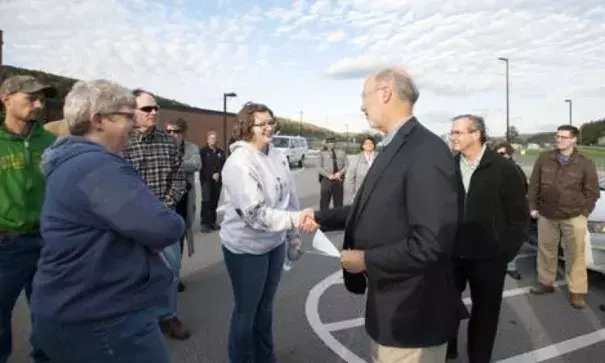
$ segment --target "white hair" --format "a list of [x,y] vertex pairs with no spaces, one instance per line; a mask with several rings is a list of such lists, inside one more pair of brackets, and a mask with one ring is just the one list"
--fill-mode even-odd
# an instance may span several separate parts
[[134,96],[130,90],[116,83],[109,81],[100,79],[89,81],[79,81],[75,83],[65,99],[63,110],[64,118],[72,134],[77,135],[83,135],[88,131],[91,117],[96,114],[109,114],[120,111],[123,107],[129,107],[136,108],[136,102]]
[[387,68],[382,70],[376,74],[375,79],[378,82],[393,82],[394,87],[398,96],[402,100],[408,100],[413,105],[416,103],[419,97],[419,92],[417,87],[411,77],[402,71],[392,68]]

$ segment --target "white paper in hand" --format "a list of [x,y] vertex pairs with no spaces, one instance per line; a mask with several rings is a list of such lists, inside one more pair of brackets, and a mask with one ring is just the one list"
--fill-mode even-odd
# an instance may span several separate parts
[[340,258],[340,253],[334,245],[326,236],[321,230],[317,230],[313,238],[312,243],[313,248],[321,252],[326,255],[331,257]]

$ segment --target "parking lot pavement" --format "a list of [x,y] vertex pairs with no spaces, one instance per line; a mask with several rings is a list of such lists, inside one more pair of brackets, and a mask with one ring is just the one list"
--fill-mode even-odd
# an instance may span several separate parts
[[[340,275],[339,260],[309,251],[284,275],[275,306],[275,340],[278,360],[289,363],[332,362],[362,363],[369,362],[370,342],[363,328],[364,299],[345,292]],[[605,277],[590,273],[590,293],[588,297],[588,308],[583,311],[574,310],[568,304],[564,281],[555,294],[548,296],[532,296],[527,293],[535,277],[535,260],[532,249],[524,248],[518,267],[523,280],[517,281],[507,277],[499,331],[494,353],[494,361],[510,363],[541,362],[563,362],[602,363],[605,349],[605,313],[598,310],[598,305],[605,302]],[[215,362],[226,362],[226,339],[232,302],[230,283],[223,264],[218,236],[215,232],[205,235],[197,234],[196,253],[192,258],[185,257],[183,275],[187,290],[180,294],[179,316],[193,331],[192,338],[184,342],[168,340],[174,363]],[[9,363],[27,363],[27,336],[29,327],[27,309],[22,298],[15,310],[15,353]],[[304,207],[316,207],[318,202],[317,175],[309,164],[306,170],[298,171],[296,177],[301,203]],[[339,247],[342,242],[342,233],[329,233],[328,237]],[[311,250],[311,236],[303,236],[303,249]],[[460,352],[464,353],[465,335],[460,333]],[[454,362],[467,362],[461,353],[461,358]]]

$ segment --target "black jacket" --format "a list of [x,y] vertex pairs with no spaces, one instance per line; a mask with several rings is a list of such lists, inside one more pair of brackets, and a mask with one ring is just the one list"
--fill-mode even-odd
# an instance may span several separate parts
[[221,148],[217,147],[213,149],[208,146],[206,146],[200,149],[200,156],[201,160],[202,168],[199,175],[201,182],[213,181],[212,175],[216,172],[221,173],[226,157],[224,152]]
[[[464,219],[456,243],[456,257],[476,259],[488,259],[503,258],[509,261],[517,254],[524,240],[529,220],[529,210],[526,195],[526,182],[520,174],[518,166],[512,161],[503,158],[488,147],[471,177],[469,188],[465,198]],[[461,155],[457,155],[455,159],[459,169]],[[460,189],[464,189],[460,173]]]
[[364,249],[367,275],[343,272],[345,285],[350,292],[361,294],[367,289],[366,330],[372,339],[382,345],[414,348],[441,345],[455,334],[462,306],[453,278],[452,252],[462,207],[458,186],[459,181],[453,158],[446,144],[413,118],[402,126],[393,139],[376,158],[356,196],[352,206],[315,212],[316,219],[323,229],[345,229],[343,249]]

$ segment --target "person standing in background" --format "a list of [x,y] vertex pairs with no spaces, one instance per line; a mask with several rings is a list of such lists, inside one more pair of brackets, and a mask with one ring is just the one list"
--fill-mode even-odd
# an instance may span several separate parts
[[[39,166],[42,153],[53,144],[56,138],[53,134],[43,129],[37,121],[43,110],[46,98],[56,97],[57,93],[55,89],[38,81],[32,76],[15,76],[5,80],[0,87],[0,99],[5,108],[5,117],[0,126],[0,211],[0,287],[0,363],[6,363],[12,352],[12,311],[19,296],[23,290],[29,304],[32,291],[32,281],[40,255],[41,241],[39,228],[41,211],[43,205],[46,182]],[[36,363],[49,362],[48,358],[39,348],[32,333],[32,348],[31,356]]]
[[[131,133],[129,140],[122,152],[122,156],[131,162],[153,193],[169,208],[174,209],[186,192],[186,177],[182,167],[183,157],[183,151],[172,137],[157,127],[159,108],[154,96],[143,90],[137,89],[133,91],[136,100],[135,121],[135,132]],[[163,249],[162,253],[176,277],[174,282],[166,292],[166,296],[158,304],[158,318],[162,332],[173,339],[184,340],[190,338],[190,332],[177,316],[178,296],[178,285],[181,261],[180,241],[175,239],[175,243]]]
[[331,199],[335,208],[343,206],[344,192],[343,180],[349,163],[348,158],[344,150],[336,149],[336,141],[334,137],[328,137],[325,141],[325,147],[319,154],[318,164],[317,169],[319,174],[320,190],[320,210],[329,209]]
[[[194,253],[194,235],[192,230],[192,226],[195,219],[196,201],[195,173],[201,170],[201,160],[198,146],[192,142],[185,140],[187,133],[188,125],[186,120],[180,118],[168,122],[165,129],[167,133],[175,139],[184,156],[182,166],[186,176],[187,185],[185,194],[177,204],[175,210],[186,221],[186,230],[180,240],[181,256],[184,251],[184,241],[187,240],[188,257]],[[181,292],[185,290],[185,286],[180,279],[177,291]]]
[[214,130],[207,133],[207,145],[199,150],[202,166],[199,176],[202,193],[201,218],[201,229],[202,233],[208,233],[214,230],[219,230],[220,226],[217,223],[217,210],[222,187],[221,172],[226,159],[225,151],[217,146],[217,134]]
[[588,280],[585,256],[587,225],[587,218],[593,210],[600,195],[597,172],[594,162],[583,155],[576,148],[579,131],[575,126],[563,125],[557,129],[555,136],[556,149],[542,152],[536,161],[531,175],[528,195],[532,218],[538,219],[538,282],[531,290],[532,294],[540,295],[554,292],[554,284],[557,272],[559,240],[561,243],[565,257],[565,278],[569,291],[569,302],[573,308],[582,309],[586,307],[585,297],[588,291]]
[[346,171],[344,181],[344,187],[345,193],[351,202],[353,201],[365,178],[368,171],[377,155],[376,148],[376,142],[374,138],[368,135],[362,141],[360,147],[362,151],[352,160]]
[[[504,142],[494,146],[494,150],[501,156],[510,161],[514,163],[523,179],[524,181],[525,191],[526,195],[528,191],[528,180],[524,171],[512,158],[515,150],[509,143]],[[516,280],[520,280],[522,278],[521,274],[517,271],[517,256],[507,264],[507,274]]]

